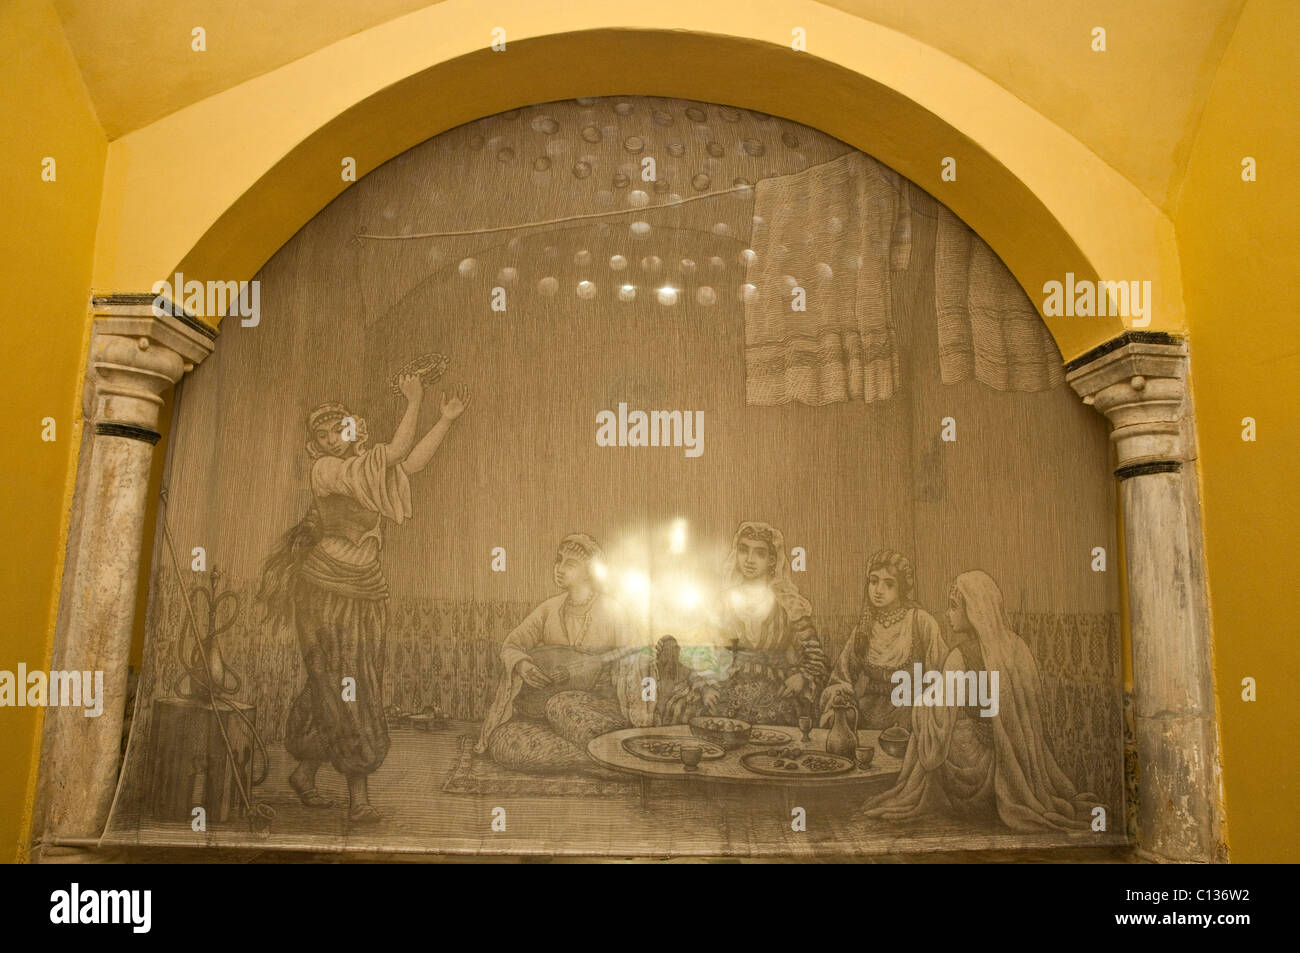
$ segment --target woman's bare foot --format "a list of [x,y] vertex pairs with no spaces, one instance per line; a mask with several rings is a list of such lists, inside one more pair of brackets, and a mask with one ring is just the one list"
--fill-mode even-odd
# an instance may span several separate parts
[[334,806],[333,800],[320,794],[315,787],[315,774],[320,765],[313,763],[301,762],[290,775],[288,780],[290,786],[303,804],[310,807],[325,808]]
[[349,812],[349,818],[350,822],[360,824],[367,824],[379,822],[383,818],[370,804],[366,803],[353,808]]

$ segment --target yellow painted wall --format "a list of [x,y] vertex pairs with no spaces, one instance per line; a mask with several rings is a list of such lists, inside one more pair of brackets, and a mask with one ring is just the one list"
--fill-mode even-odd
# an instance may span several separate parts
[[[5,531],[0,547],[0,669],[14,671],[20,661],[33,669],[48,666],[79,430],[79,382],[87,320],[93,246],[107,145],[53,7],[42,0],[12,0],[0,5],[0,57],[3,94],[0,98],[0,124],[5,140],[1,151],[0,284],[4,296],[6,373],[0,376],[0,443],[5,461],[0,466],[0,498],[5,499]],[[39,712],[26,707],[0,709],[0,860],[18,859],[27,836],[26,817],[40,724]],[[57,441],[41,441],[41,420],[55,417]],[[41,181],[42,158],[54,157],[56,181]]]
[[[810,0],[718,0],[706,6],[673,0],[646,12],[629,5],[500,1],[486,17],[468,0],[449,0],[361,33],[180,110],[106,145],[49,4],[20,0],[0,13],[6,92],[0,114],[16,141],[1,154],[8,198],[1,271],[12,312],[7,326],[18,373],[4,379],[6,480],[14,530],[0,545],[4,607],[0,666],[47,659],[64,541],[92,249],[97,290],[141,291],[183,261],[188,277],[246,278],[340,188],[338,157],[355,153],[361,172],[448,126],[526,102],[619,92],[688,96],[763,109],[818,126],[889,163],[940,197],[988,239],[1031,291],[1068,268],[1109,278],[1152,278],[1162,299],[1155,327],[1190,331],[1201,451],[1230,844],[1235,860],[1298,858],[1300,832],[1291,808],[1296,793],[1295,732],[1300,705],[1279,681],[1296,663],[1297,588],[1288,577],[1296,556],[1296,505],[1284,482],[1296,460],[1296,347],[1287,336],[1296,311],[1290,298],[1300,247],[1297,235],[1293,104],[1300,23],[1292,0],[1248,0],[1196,132],[1170,156],[1174,217],[1116,171],[1151,150],[1133,128],[1104,143],[1083,142],[1064,131],[1077,99],[1031,109],[985,76],[929,45]],[[0,857],[15,855],[39,727],[29,711],[0,710]],[[1077,322],[1054,327],[1068,358],[1117,330]],[[779,57],[792,18],[826,41],[811,58]],[[489,28],[504,19],[513,25],[510,58],[481,49]],[[958,184],[939,183],[937,156],[965,156]],[[1235,699],[1241,676],[1261,678],[1261,701],[1250,707]],[[1260,183],[1241,184],[1238,160],[1246,153],[1261,159]],[[40,155],[60,155],[58,185],[39,182]],[[50,414],[61,421],[57,444],[39,443],[39,419]],[[1260,419],[1260,442],[1241,444],[1240,418]],[[1139,83],[1143,57],[1127,55],[1120,68]],[[148,69],[148,49],[132,49],[136,68]],[[664,22],[698,34],[664,33]],[[1184,181],[1176,160],[1190,157]],[[1164,194],[1154,178],[1145,191]]]
[[[1194,401],[1199,425],[1200,457],[1228,832],[1232,860],[1241,862],[1300,861],[1300,698],[1291,679],[1300,668],[1300,588],[1295,580],[1300,557],[1300,501],[1295,486],[1300,464],[1300,308],[1297,304],[1300,263],[1300,141],[1295,108],[1300,81],[1300,6],[1292,0],[1253,0],[1246,7],[1218,75],[1194,147],[1175,218],[1190,331]],[[1249,675],[1258,681],[1258,702],[1243,702],[1241,680]],[[1258,182],[1242,182],[1242,157],[1256,157]],[[1258,442],[1242,442],[1242,418],[1257,420]]]

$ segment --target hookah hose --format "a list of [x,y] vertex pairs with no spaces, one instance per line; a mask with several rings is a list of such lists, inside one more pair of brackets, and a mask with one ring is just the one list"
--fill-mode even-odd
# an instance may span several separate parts
[[[263,802],[253,803],[249,791],[245,787],[239,764],[223,720],[220,714],[221,710],[231,711],[245,724],[263,758],[263,770],[259,776],[251,779],[250,787],[264,781],[269,770],[269,754],[262,737],[246,714],[228,699],[217,697],[209,670],[202,660],[202,647],[196,617],[180,571],[180,564],[165,512],[169,500],[165,487],[159,494],[164,505],[163,524],[164,534],[177,580],[185,605],[200,657],[198,665],[186,665],[182,656],[182,664],[189,676],[194,680],[196,667],[202,671],[201,682],[207,690],[208,701],[221,734],[229,762],[233,770],[238,791],[251,827],[255,817],[260,817],[268,825],[275,817],[274,809]],[[239,677],[233,673],[236,681],[235,692],[239,686]],[[210,633],[210,638],[215,639],[215,633]]]

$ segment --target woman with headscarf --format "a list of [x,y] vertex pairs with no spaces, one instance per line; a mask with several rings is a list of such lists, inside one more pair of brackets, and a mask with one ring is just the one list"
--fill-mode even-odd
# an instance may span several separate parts
[[426,468],[452,425],[469,403],[468,390],[462,385],[441,404],[441,419],[416,440],[423,385],[420,375],[404,375],[398,383],[408,405],[390,443],[367,448],[367,423],[336,401],[316,407],[308,417],[306,450],[313,463],[310,471],[311,509],[265,562],[258,598],[272,624],[282,623],[295,628],[307,675],[306,685],[290,707],[285,728],[285,748],[297,762],[288,783],[304,805],[325,809],[334,803],[315,788],[318,769],[327,762],[347,778],[350,821],[369,824],[380,819],[368,798],[368,776],[382,764],[389,747],[382,688],[389,591],[379,560],[384,519],[399,525],[411,516],[409,475]]
[[918,661],[927,671],[939,668],[947,653],[937,621],[915,601],[915,576],[911,562],[900,553],[887,549],[876,552],[869,560],[861,616],[837,660],[821,698],[822,724],[829,722],[833,703],[842,692],[858,705],[858,728],[883,730],[895,726],[910,727],[912,709],[892,704],[893,674],[901,670],[910,674]]
[[624,663],[639,647],[630,645],[626,620],[618,604],[601,590],[598,568],[603,555],[595,539],[584,533],[566,535],[557,548],[553,578],[561,593],[542,602],[506,637],[499,653],[504,670],[480,732],[476,751],[489,754],[499,765],[525,771],[545,772],[593,768],[585,747],[594,736],[635,724],[651,724],[654,708],[640,700],[640,680],[635,681],[636,693],[629,690],[633,665]]
[[[728,584],[718,601],[716,627],[723,644],[732,650],[715,683],[701,692],[707,708],[717,714],[759,724],[797,724],[800,715],[812,716],[827,669],[826,658],[811,617],[812,606],[791,580],[782,532],[767,523],[746,520],[738,528],[723,570]],[[711,698],[709,689],[717,690]]]
[[959,574],[950,591],[947,614],[956,644],[943,663],[943,672],[998,672],[997,715],[984,718],[978,705],[912,707],[912,732],[896,786],[867,802],[866,816],[901,820],[937,811],[975,820],[999,820],[1018,831],[1088,831],[1096,796],[1080,793],[1060,768],[1048,746],[1040,710],[1042,691],[1037,667],[1028,646],[1010,627],[999,587],[987,573],[977,570]]

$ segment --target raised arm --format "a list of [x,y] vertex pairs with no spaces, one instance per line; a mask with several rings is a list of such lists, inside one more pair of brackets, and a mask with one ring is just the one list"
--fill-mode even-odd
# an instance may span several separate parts
[[388,467],[395,466],[403,461],[411,451],[414,444],[418,419],[423,393],[423,385],[420,375],[403,375],[399,386],[407,401],[407,407],[388,447]]
[[441,405],[442,415],[438,422],[419,440],[401,462],[402,469],[409,474],[418,472],[428,465],[447,433],[453,421],[460,416],[469,404],[469,394],[467,386],[463,384],[457,386],[450,400],[444,396]]

